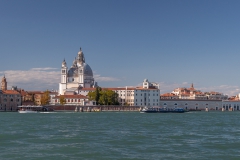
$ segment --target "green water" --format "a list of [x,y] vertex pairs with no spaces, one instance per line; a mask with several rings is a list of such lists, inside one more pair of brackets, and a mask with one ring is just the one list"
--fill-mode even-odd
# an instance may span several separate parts
[[144,114],[136,112],[101,112],[97,113],[44,113],[30,114],[8,113],[0,113],[0,160],[11,159],[54,159],[58,160],[73,159],[98,159],[102,160],[123,159],[206,159],[240,159],[240,121],[239,123],[240,112],[192,112],[180,114]]

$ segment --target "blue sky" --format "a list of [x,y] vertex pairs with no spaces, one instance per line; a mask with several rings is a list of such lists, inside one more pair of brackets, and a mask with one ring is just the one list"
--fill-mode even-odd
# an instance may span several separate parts
[[6,75],[9,86],[16,85],[27,90],[35,90],[58,89],[61,63],[65,57],[69,68],[81,46],[87,62],[94,72],[95,78],[100,86],[105,87],[138,86],[146,77],[151,81],[160,83],[162,93],[169,92],[178,87],[189,87],[192,82],[196,88],[205,91],[217,91],[232,95],[239,93],[240,83],[240,76],[238,72],[240,55],[240,23],[239,19],[240,13],[240,1],[202,0],[129,0],[88,0],[84,1],[76,0],[67,1],[59,0],[20,0],[1,0],[0,6],[0,76]]

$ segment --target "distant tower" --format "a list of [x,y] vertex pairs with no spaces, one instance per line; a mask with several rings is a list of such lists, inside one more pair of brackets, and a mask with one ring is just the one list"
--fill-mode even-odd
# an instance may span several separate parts
[[80,47],[80,51],[78,53],[77,62],[78,68],[79,82],[78,80],[79,86],[80,87],[85,87],[84,82],[84,77],[85,79],[84,74],[84,66],[85,60],[84,55],[81,48]]
[[193,82],[191,85],[191,88],[194,88]]
[[3,78],[2,77],[1,88],[3,90],[7,90],[7,82],[5,76],[5,74]]
[[[67,88],[67,65],[65,59],[64,59],[62,63],[61,74],[61,86],[60,84],[61,88],[61,91],[64,91],[62,90]],[[65,93],[59,93],[63,95]]]

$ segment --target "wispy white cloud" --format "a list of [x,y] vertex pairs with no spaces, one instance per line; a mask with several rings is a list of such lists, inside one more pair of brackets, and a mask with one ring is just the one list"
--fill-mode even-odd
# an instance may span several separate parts
[[[58,85],[60,82],[60,73],[59,69],[47,67],[48,68],[34,68],[27,70],[12,70],[0,71],[0,76],[1,78],[4,74],[6,76],[8,84],[8,86],[9,90],[11,86],[17,86],[20,88],[27,90],[44,90],[48,89],[50,90],[55,89],[53,90],[58,90]],[[240,93],[240,86],[228,85],[211,86],[209,87],[201,86],[197,85],[199,86],[194,86],[195,88],[204,92],[211,91],[216,91],[231,96],[236,95]],[[192,83],[187,82],[177,83],[157,82],[161,85],[160,86],[161,93],[165,93],[173,91],[175,88],[184,87],[190,88],[191,84]],[[122,81],[122,79],[117,78],[113,77],[109,77],[105,76],[105,77],[95,73],[94,75],[95,81],[100,82],[105,82]],[[140,83],[136,86],[140,86],[143,84],[141,83]]]
[[6,76],[8,85],[8,89],[10,89],[11,86],[17,86],[26,90],[43,90],[50,89],[48,90],[54,89],[55,91],[58,87],[58,83],[60,82],[60,71],[56,71],[56,69],[54,68],[33,68],[29,70],[14,70],[0,71],[0,75],[4,76],[3,75],[3,74]]
[[[44,90],[48,89],[50,90],[55,89],[53,90],[58,90],[58,85],[60,82],[60,72],[58,68],[55,68],[48,67],[44,68],[32,68],[28,70],[12,70],[0,71],[0,76],[1,76],[5,75],[7,79],[8,85],[8,89],[12,88],[10,87],[12,86],[16,86],[23,89],[28,90]],[[112,77],[105,77],[98,75],[100,74],[95,74],[94,77],[96,82],[99,82],[120,81],[120,79]]]
[[54,70],[58,70],[58,68],[55,68],[48,67],[44,68],[33,68],[29,70],[38,71],[43,71]]
[[112,77],[105,77],[101,76],[98,74],[96,75],[94,75],[94,77],[95,81],[99,82],[103,82],[116,81],[120,81],[120,79]]
[[240,92],[239,88],[240,88],[239,86],[223,85],[218,86],[204,87],[198,88],[201,90],[205,92],[206,91],[216,91],[220,92],[224,94],[228,94],[226,95],[231,96],[239,94]]

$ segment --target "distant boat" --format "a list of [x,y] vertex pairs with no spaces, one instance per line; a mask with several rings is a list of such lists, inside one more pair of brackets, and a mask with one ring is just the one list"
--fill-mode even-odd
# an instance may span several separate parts
[[144,113],[181,113],[188,112],[186,111],[182,108],[167,108],[153,107],[145,107],[139,112]]
[[78,107],[76,107],[75,110],[75,112],[78,112]]
[[28,105],[26,106],[18,106],[18,112],[21,113],[31,113],[46,112],[53,111],[51,108],[51,110],[46,107],[42,106],[38,106],[32,105],[34,106]]

